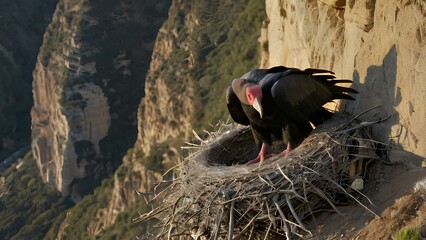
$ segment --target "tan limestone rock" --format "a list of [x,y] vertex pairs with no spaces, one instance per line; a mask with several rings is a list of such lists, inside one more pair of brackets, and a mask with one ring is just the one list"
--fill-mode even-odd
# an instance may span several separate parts
[[426,156],[426,110],[423,106],[426,101],[426,76],[425,72],[426,52],[426,17],[425,13],[426,3],[419,1],[360,1],[348,0],[343,8],[336,8],[319,1],[288,1],[266,0],[268,20],[267,32],[260,41],[268,42],[269,54],[262,67],[270,67],[278,65],[285,65],[298,68],[317,67],[333,70],[338,77],[354,80],[353,87],[361,92],[354,103],[342,104],[341,107],[352,112],[359,113],[376,106],[381,107],[365,116],[365,118],[383,119],[390,115],[389,120],[377,126],[373,131],[378,138],[386,143],[391,142],[395,148],[390,155],[392,159],[401,158],[398,149],[403,150],[408,159],[417,159]]

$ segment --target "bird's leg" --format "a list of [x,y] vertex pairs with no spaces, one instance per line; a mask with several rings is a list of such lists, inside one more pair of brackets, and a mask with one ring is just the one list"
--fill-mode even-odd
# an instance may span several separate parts
[[287,147],[282,153],[281,151],[281,155],[283,156],[286,156],[292,149],[292,147],[290,143],[291,142],[288,142]]
[[272,155],[265,153],[267,152],[267,147],[268,145],[264,143],[263,143],[260,151],[258,155],[255,159],[253,159],[247,162],[247,164],[251,164],[258,163],[259,161],[259,165],[261,165],[264,159],[268,158]]

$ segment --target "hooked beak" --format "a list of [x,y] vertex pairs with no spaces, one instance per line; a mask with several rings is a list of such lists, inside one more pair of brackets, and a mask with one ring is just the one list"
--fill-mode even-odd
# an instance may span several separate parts
[[255,98],[252,106],[254,107],[257,112],[259,112],[260,116],[261,119],[263,116],[263,109],[258,98]]

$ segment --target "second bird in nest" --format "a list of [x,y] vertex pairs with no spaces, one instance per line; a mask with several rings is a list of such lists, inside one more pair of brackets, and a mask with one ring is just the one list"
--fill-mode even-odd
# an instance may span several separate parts
[[243,125],[250,125],[255,140],[260,149],[259,155],[248,163],[262,162],[267,156],[267,145],[287,144],[287,148],[280,154],[285,155],[300,144],[310,133],[313,129],[310,123],[316,126],[330,118],[333,114],[324,108],[324,104],[335,99],[355,99],[347,93],[359,93],[355,90],[347,87],[336,86],[337,83],[351,83],[351,80],[336,80],[333,72],[327,70],[310,68],[303,70],[278,66],[268,69],[255,69],[232,81],[226,92],[227,106],[230,114],[234,121]]

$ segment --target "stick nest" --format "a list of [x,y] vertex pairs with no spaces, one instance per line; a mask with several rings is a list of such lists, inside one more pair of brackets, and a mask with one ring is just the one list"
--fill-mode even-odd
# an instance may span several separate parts
[[277,155],[264,161],[261,166],[240,164],[256,157],[258,153],[250,128],[229,124],[222,124],[217,132],[209,133],[209,137],[198,145],[192,144],[188,146],[192,151],[178,166],[178,176],[153,199],[157,201],[161,198],[162,203],[150,212],[140,216],[137,220],[142,221],[154,218],[159,219],[159,225],[157,239],[277,239],[301,237],[312,237],[312,233],[305,227],[304,222],[320,211],[331,210],[338,212],[337,205],[356,202],[363,205],[358,199],[361,194],[350,187],[353,180],[364,175],[366,165],[372,160],[380,160],[375,153],[379,143],[371,138],[371,126],[377,122],[363,122],[346,114],[336,114],[334,117],[315,129],[303,143],[284,157]]

